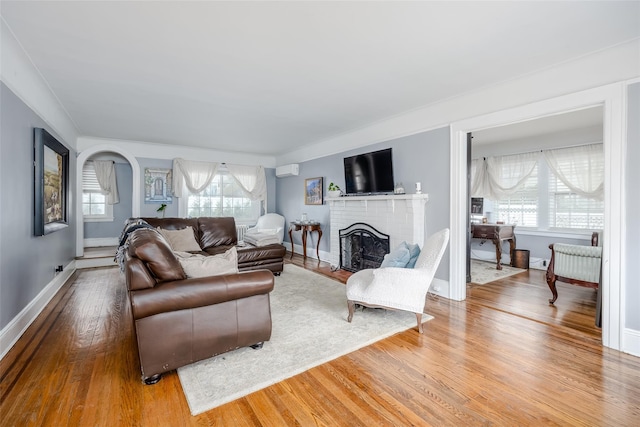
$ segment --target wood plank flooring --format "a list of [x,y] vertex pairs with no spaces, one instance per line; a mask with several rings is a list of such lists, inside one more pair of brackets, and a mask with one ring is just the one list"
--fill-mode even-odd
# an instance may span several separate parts
[[[0,426],[360,426],[369,425],[392,426],[531,425],[638,426],[640,418],[640,359],[601,347],[599,330],[593,324],[595,293],[589,289],[559,284],[559,297],[555,307],[546,304],[550,294],[541,271],[532,270],[487,285],[469,285],[467,301],[457,302],[429,295],[426,310],[436,318],[426,324],[424,335],[408,330],[201,415],[191,416],[176,372],[167,373],[156,386],[142,385],[125,286],[117,268],[81,270],[58,294],[10,352],[0,362]],[[327,264],[295,256],[291,262],[345,282],[348,272],[332,272]]]

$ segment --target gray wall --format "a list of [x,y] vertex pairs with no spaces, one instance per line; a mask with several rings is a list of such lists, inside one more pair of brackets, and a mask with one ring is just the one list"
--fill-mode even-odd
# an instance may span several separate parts
[[[422,185],[422,191],[429,194],[426,223],[428,235],[449,225],[449,205],[450,201],[449,184],[450,163],[449,158],[449,128],[446,127],[414,135],[383,142],[301,163],[299,176],[295,177],[277,178],[277,195],[276,212],[285,216],[287,222],[300,218],[302,213],[306,213],[309,218],[321,222],[323,233],[320,249],[330,253],[330,214],[328,205],[304,205],[304,180],[309,178],[323,177],[325,195],[328,183],[333,182],[345,189],[343,162],[344,157],[391,147],[393,151],[394,178],[396,182],[402,182],[407,193],[414,193],[415,182],[420,181]],[[447,253],[444,257],[436,277],[447,280],[448,276],[449,262]],[[300,234],[294,235],[294,243],[301,245]],[[289,242],[287,234],[284,239]]]
[[84,230],[84,238],[111,238],[120,236],[125,220],[132,216],[132,169],[130,163],[122,163],[116,162],[115,165],[117,183],[120,202],[113,205],[114,222],[86,222],[83,224]]
[[625,180],[626,192],[625,196],[626,202],[626,215],[627,219],[626,230],[626,247],[624,248],[623,259],[625,263],[627,284],[625,297],[626,311],[624,326],[629,329],[640,330],[640,312],[637,305],[640,300],[640,248],[640,166],[640,119],[640,82],[629,86],[628,91],[628,112],[627,119],[628,127],[626,175]]
[[54,270],[57,265],[65,266],[73,260],[75,255],[75,184],[76,180],[75,151],[70,149],[69,176],[70,187],[68,196],[70,204],[68,212],[69,227],[44,236],[34,237],[33,215],[34,207],[33,127],[45,128],[63,144],[70,148],[40,117],[19,99],[4,83],[0,83],[0,99],[2,103],[0,110],[0,330],[4,327],[42,291],[55,277]]

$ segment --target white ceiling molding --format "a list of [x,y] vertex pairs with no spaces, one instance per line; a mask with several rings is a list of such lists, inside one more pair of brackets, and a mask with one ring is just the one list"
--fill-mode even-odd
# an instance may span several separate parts
[[0,73],[2,82],[51,127],[65,143],[75,150],[78,133],[77,128],[54,94],[45,80],[35,67],[3,19],[0,19],[0,42],[1,62]]
[[213,149],[201,148],[167,144],[159,144],[147,142],[118,140],[88,137],[80,137],[78,140],[78,152],[82,152],[92,147],[99,145],[110,145],[115,147],[119,147],[136,157],[160,159],[173,159],[177,157],[183,158],[188,160],[211,161],[242,165],[260,165],[266,168],[276,168],[275,157],[271,156],[234,152],[229,152]]

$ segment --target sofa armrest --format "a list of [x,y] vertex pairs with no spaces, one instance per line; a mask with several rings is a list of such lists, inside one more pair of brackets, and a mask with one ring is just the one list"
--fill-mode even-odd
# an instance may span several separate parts
[[256,270],[234,274],[194,278],[162,283],[157,285],[153,288],[130,292],[132,311],[135,320],[161,313],[201,307],[262,294],[267,294],[273,290],[274,282],[274,276],[270,270]]

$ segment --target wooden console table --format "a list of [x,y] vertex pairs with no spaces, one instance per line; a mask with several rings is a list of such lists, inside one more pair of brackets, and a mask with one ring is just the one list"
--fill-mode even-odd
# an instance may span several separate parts
[[291,222],[290,221],[289,234],[291,245],[291,258],[293,257],[294,249],[294,245],[292,233],[294,231],[302,231],[303,256],[306,260],[307,255],[306,251],[307,239],[307,234],[314,232],[314,231],[318,233],[317,245],[316,247],[317,259],[320,260],[319,255],[319,246],[322,235],[321,224],[319,223],[298,222],[295,221]]
[[510,244],[510,251],[511,265],[513,265],[516,243],[516,239],[514,231],[516,225],[494,224],[471,224],[471,232],[472,238],[476,238],[490,240],[494,243],[496,250],[496,260],[497,262],[496,269],[501,271],[502,267],[500,262],[502,253],[502,242],[508,240]]

